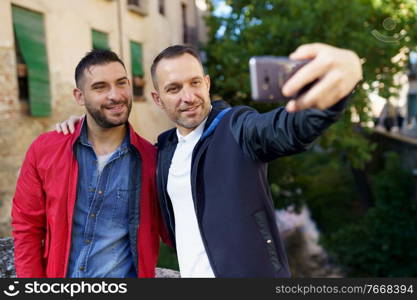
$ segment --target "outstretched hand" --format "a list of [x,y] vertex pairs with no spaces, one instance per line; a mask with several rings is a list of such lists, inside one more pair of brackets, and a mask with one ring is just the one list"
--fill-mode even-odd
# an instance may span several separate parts
[[294,60],[313,59],[293,75],[285,84],[282,90],[284,95],[288,97],[294,95],[304,86],[316,80],[318,81],[304,94],[297,99],[292,100],[287,103],[286,108],[288,112],[294,112],[309,108],[316,108],[322,110],[330,107],[335,104],[350,93],[356,85],[362,78],[362,68],[360,59],[354,51],[338,48],[324,44],[318,43],[301,45],[289,57]]
[[80,120],[82,116],[78,116],[72,115],[69,118],[69,119],[55,125],[55,129],[58,133],[62,133],[61,132],[65,135],[69,133],[74,133],[75,129],[75,124]]

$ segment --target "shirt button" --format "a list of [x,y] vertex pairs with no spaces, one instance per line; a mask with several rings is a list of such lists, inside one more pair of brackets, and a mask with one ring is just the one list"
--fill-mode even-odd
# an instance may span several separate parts
[[96,216],[93,212],[91,215],[90,213],[90,218],[95,218]]
[[86,269],[84,267],[80,267],[79,269],[80,271],[84,271]]
[[270,244],[272,243],[272,239],[271,241],[270,239],[266,241],[269,245]]
[[91,243],[91,240],[85,240],[86,245],[87,244]]
[[101,195],[103,194],[103,191],[100,190],[99,192],[98,190],[98,194]]

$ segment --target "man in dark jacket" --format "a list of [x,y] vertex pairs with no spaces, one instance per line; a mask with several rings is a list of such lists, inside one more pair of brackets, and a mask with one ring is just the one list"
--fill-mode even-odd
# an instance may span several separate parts
[[182,277],[290,277],[286,255],[276,224],[267,178],[267,163],[279,157],[304,151],[328,126],[335,122],[345,106],[345,98],[361,78],[361,66],[358,56],[351,51],[320,44],[301,46],[290,58],[297,59],[313,58],[311,62],[298,71],[284,86],[283,93],[287,96],[293,95],[308,82],[319,81],[301,98],[289,102],[285,108],[281,107],[261,115],[250,107],[229,107],[225,102],[219,101],[211,103],[209,94],[210,78],[205,74],[197,53],[190,47],[177,45],[165,49],[155,58],[151,70],[155,90],[152,94],[154,101],[168,116],[176,124],[175,128],[161,134],[158,139],[158,162],[157,181],[161,208],[171,239],[176,247]]

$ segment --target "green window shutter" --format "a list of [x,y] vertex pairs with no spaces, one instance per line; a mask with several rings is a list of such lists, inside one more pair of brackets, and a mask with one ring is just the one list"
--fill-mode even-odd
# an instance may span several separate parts
[[44,22],[43,15],[17,6],[12,6],[13,24],[18,45],[28,69],[28,75],[30,110],[32,116],[40,117],[49,116],[51,112],[51,100],[49,74],[45,39]]
[[93,49],[109,50],[110,48],[108,44],[108,36],[107,34],[96,30],[92,30],[92,33]]
[[133,76],[138,76],[143,77],[144,75],[143,66],[142,45],[138,43],[132,41],[130,42],[131,56],[131,60],[132,72]]

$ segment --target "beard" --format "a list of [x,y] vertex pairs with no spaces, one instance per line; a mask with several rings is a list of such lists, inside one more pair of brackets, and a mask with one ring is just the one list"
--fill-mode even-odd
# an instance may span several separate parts
[[103,110],[106,109],[102,106],[98,108],[98,109],[94,107],[88,102],[85,103],[85,106],[88,112],[94,120],[96,124],[103,128],[111,128],[119,126],[125,124],[128,120],[128,118],[130,114],[132,106],[132,101],[126,101],[125,103],[121,102],[117,103],[111,103],[118,105],[118,104],[122,104],[126,105],[127,109],[126,111],[125,111],[118,117],[113,120],[112,119],[107,117]]
[[172,121],[178,125],[184,128],[190,129],[194,129],[200,125],[207,117],[211,109],[211,105],[206,103],[207,102],[203,102],[198,106],[201,106],[201,111],[196,117],[192,118],[183,117],[180,115],[173,114],[171,118]]
[[202,117],[196,120],[191,120],[193,121],[187,120],[177,119],[173,120],[175,124],[176,124],[184,128],[190,129],[194,129],[200,125],[205,118],[206,117]]

